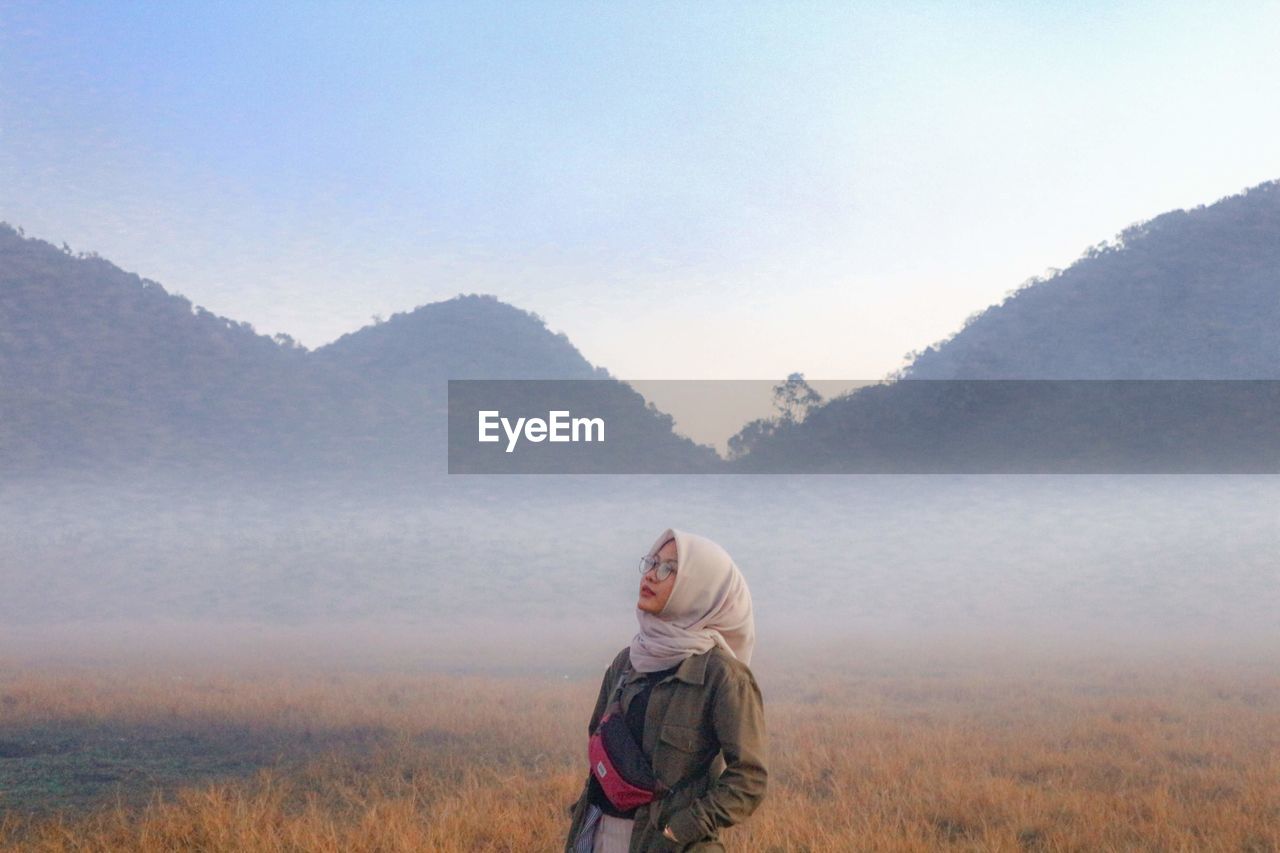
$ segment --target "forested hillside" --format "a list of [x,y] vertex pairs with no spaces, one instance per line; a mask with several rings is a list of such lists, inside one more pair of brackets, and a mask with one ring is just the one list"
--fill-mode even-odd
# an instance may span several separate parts
[[1124,230],[1114,241],[1093,246],[1076,263],[1048,278],[1034,280],[1001,303],[974,316],[958,333],[918,354],[902,375],[915,379],[992,378],[1149,379],[1280,378],[1280,181],[1272,181],[1207,206],[1169,212]]

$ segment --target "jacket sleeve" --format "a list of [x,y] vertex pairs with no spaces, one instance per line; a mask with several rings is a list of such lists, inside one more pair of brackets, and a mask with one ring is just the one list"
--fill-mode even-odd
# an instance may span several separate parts
[[712,705],[712,723],[725,760],[725,769],[702,796],[671,816],[668,825],[678,841],[683,844],[713,833],[715,829],[739,823],[752,814],[764,797],[767,785],[766,740],[761,693],[751,672],[744,668],[738,673],[732,673],[717,686]]

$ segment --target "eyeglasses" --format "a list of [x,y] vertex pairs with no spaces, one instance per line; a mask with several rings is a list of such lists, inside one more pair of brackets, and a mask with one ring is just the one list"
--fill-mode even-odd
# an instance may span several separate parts
[[665,581],[670,575],[676,571],[677,565],[677,560],[671,560],[661,561],[655,556],[645,556],[640,559],[639,571],[642,575],[646,574],[652,569],[656,568],[656,577],[659,582]]

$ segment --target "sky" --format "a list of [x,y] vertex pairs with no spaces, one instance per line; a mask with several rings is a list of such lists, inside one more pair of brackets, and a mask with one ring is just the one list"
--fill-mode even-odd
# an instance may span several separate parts
[[1209,203],[1280,175],[1280,4],[1142,3],[330,3],[73,3],[0,0],[0,218],[35,237],[99,254],[213,311],[316,347],[382,317],[462,293],[488,293],[543,316],[553,331],[564,331],[590,361],[625,379],[881,378],[1029,278],[1069,264],[1086,249],[1166,210]]

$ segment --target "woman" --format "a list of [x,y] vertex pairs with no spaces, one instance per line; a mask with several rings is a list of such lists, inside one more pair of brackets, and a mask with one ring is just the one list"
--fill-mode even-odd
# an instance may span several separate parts
[[746,819],[761,802],[766,789],[765,738],[761,694],[748,666],[755,638],[752,602],[744,577],[724,549],[705,537],[670,529],[661,534],[641,562],[642,579],[637,606],[638,632],[607,669],[587,732],[592,734],[611,703],[617,702],[633,735],[651,764],[660,795],[651,802],[628,810],[615,808],[592,771],[572,809],[573,820],[565,847],[566,853],[614,853],[618,851],[723,851],[718,830]]

